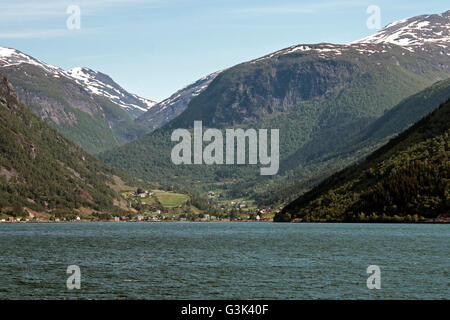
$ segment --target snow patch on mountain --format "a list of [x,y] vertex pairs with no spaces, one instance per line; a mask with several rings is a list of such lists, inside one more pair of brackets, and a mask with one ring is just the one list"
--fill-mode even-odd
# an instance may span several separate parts
[[219,71],[208,75],[201,78],[195,82],[188,85],[181,89],[176,92],[171,96],[158,104],[159,112],[176,103],[181,99],[187,99],[189,100],[198,95],[205,90],[218,74],[223,71]]
[[0,67],[7,67],[19,65],[25,63],[37,66],[43,69],[47,72],[54,75],[59,75],[64,74],[64,70],[58,67],[45,63],[23,53],[18,50],[12,49],[13,48],[0,47]]
[[67,75],[71,77],[79,84],[85,88],[88,92],[105,97],[114,103],[120,106],[134,118],[144,113],[154,106],[156,102],[146,99],[130,93],[121,87],[105,74],[83,67],[76,67],[66,71]]

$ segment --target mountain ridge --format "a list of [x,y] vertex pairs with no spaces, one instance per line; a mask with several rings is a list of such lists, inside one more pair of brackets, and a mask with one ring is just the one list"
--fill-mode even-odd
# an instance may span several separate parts
[[[284,49],[279,50],[259,58],[248,61],[250,63],[256,63],[265,59],[292,53],[297,52],[309,52],[318,54],[318,56],[324,58],[335,57],[342,54],[342,50],[355,50],[362,54],[373,54],[378,52],[384,52],[386,48],[390,49],[392,45],[397,45],[405,50],[412,51],[414,46],[422,45],[426,43],[438,44],[446,51],[441,51],[443,54],[450,55],[448,48],[450,37],[448,22],[450,11],[434,15],[424,15],[405,19],[389,24],[382,30],[372,35],[347,44],[337,44],[327,43],[294,45]],[[410,43],[402,40],[411,35],[411,30],[401,30],[397,32],[395,37],[382,37],[387,31],[391,31],[395,28],[399,28],[411,25],[419,25],[431,17],[434,19],[438,19],[440,23],[446,25],[446,29],[441,31],[442,35],[433,39],[434,33],[426,33],[428,41]],[[168,115],[164,110],[164,105],[170,103],[183,89],[181,89],[168,99],[160,103],[160,111],[156,108],[143,115],[137,119],[137,123],[150,124],[151,129],[156,129],[175,118],[185,110],[190,100],[181,107],[178,107],[175,112]],[[158,120],[156,125],[152,121],[152,117],[158,118],[158,112],[163,112],[164,121]],[[213,80],[221,73],[226,70],[215,72]],[[202,91],[206,89],[212,81],[206,84]],[[421,38],[414,34],[416,40]],[[397,41],[393,40],[400,39]]]

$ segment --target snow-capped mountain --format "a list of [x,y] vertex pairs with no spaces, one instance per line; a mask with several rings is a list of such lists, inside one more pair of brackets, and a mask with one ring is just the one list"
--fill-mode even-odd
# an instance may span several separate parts
[[186,109],[190,101],[196,96],[197,96],[206,89],[209,85],[223,70],[210,74],[179,90],[172,95],[170,97],[155,105],[148,111],[136,119],[136,122],[152,129],[157,129],[178,116]]
[[133,119],[144,113],[156,104],[156,101],[149,100],[128,92],[111,79],[108,75],[86,68],[79,67],[70,69],[66,71],[58,67],[42,62],[15,49],[0,47],[0,67],[10,67],[22,64],[30,64],[42,68],[45,72],[57,77],[63,76],[73,80],[80,85],[89,93],[104,97],[123,108]]
[[138,138],[150,130],[135,123],[133,119],[153,105],[153,102],[127,92],[106,75],[88,69],[80,68],[66,71],[58,67],[40,61],[15,49],[0,47],[0,70],[12,83],[20,100],[24,103],[38,116],[90,153],[98,153]]
[[354,42],[355,44],[362,43],[387,44],[394,44],[414,50],[415,47],[430,44],[438,45],[444,48],[448,48],[450,44],[450,10],[441,14],[423,15],[397,21],[388,25],[383,29],[375,34]]
[[45,63],[12,48],[0,47],[0,67],[7,67],[16,66],[24,63],[34,65],[39,67],[43,69],[47,72],[54,75],[65,75],[65,72],[61,68]]
[[362,54],[370,55],[376,53],[385,53],[394,46],[399,46],[411,52],[418,48],[431,45],[442,51],[442,54],[450,55],[450,10],[444,13],[428,15],[423,15],[401,20],[388,24],[385,28],[374,34],[359,40],[346,44],[335,44],[327,43],[294,45],[254,60],[250,63],[256,63],[260,61],[294,53],[303,53],[314,54],[323,58],[330,58],[338,56],[351,50],[355,50]]
[[125,90],[115,82],[107,75],[87,68],[77,67],[68,70],[65,72],[79,84],[89,92],[95,94],[105,97],[114,103],[122,107],[134,118],[144,113],[154,106],[157,102],[142,98]]

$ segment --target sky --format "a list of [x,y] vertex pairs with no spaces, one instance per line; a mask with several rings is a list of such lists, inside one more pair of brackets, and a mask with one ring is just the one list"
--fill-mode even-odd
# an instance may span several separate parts
[[[448,0],[379,0],[272,0],[106,0],[0,0],[0,46],[14,48],[45,62],[66,69],[82,66],[107,74],[128,91],[149,99],[161,101],[183,87],[206,75],[293,45],[324,42],[337,43],[348,43],[372,34],[378,30],[368,28],[366,22],[372,13],[367,13],[367,8],[373,4],[380,8],[381,27],[400,19],[423,14],[440,13],[449,10]],[[71,5],[75,5],[80,11],[78,28],[72,11],[66,12]]]

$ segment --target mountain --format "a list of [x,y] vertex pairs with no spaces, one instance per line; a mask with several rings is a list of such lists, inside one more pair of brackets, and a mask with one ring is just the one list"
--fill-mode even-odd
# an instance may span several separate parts
[[388,25],[382,30],[373,35],[367,37],[353,43],[356,44],[362,44],[366,43],[381,44],[390,43],[404,47],[411,51],[419,49],[424,45],[429,44],[438,45],[444,48],[448,48],[450,41],[450,27],[449,23],[450,10],[441,14],[423,15],[397,21]]
[[[267,115],[288,111],[293,106],[306,100],[329,96],[336,90],[346,89],[345,84],[353,82],[355,76],[368,76],[361,81],[371,81],[374,76],[368,73],[370,66],[377,66],[379,70],[373,70],[379,73],[390,64],[394,64],[404,72],[410,72],[412,76],[423,76],[428,73],[435,75],[430,80],[439,80],[448,78],[450,49],[450,10],[442,14],[419,16],[393,23],[374,35],[346,45],[323,44],[309,45],[296,45],[240,65],[221,73],[202,95],[192,101],[188,111],[177,120],[177,125],[187,125],[195,118],[206,121],[212,125],[229,125],[247,123]],[[369,66],[359,65],[367,59]]]
[[[295,45],[254,60],[240,64],[219,73],[205,89],[191,100],[185,111],[161,128],[130,143],[99,155],[105,162],[142,178],[169,184],[187,186],[199,192],[214,190],[224,196],[231,198],[248,197],[266,205],[289,201],[289,197],[304,192],[331,174],[366,156],[381,143],[378,137],[369,135],[361,146],[342,153],[334,149],[336,145],[343,145],[360,134],[379,118],[406,98],[419,92],[436,82],[450,77],[450,48],[442,39],[447,35],[450,16],[450,11],[442,14],[414,17],[405,22],[408,28],[403,28],[403,23],[389,25],[379,33],[390,39],[408,37],[415,24],[417,38],[424,33],[428,38],[419,43],[399,42],[405,46],[386,41],[374,42],[368,39],[345,45],[324,43]],[[192,128],[195,120],[202,120],[203,126],[223,129],[232,127],[249,128],[276,128],[280,130],[280,169],[277,176],[261,178],[258,165],[237,166],[223,165],[210,166],[188,165],[175,165],[171,162],[170,153],[174,144],[170,140],[172,130],[179,128]],[[401,132],[405,125],[412,125],[411,119],[392,124],[392,135]],[[302,183],[302,188],[289,195],[279,190],[293,183]],[[429,29],[434,30],[430,34],[424,32]]]
[[13,84],[20,99],[38,116],[57,129],[70,139],[91,153],[97,153],[125,143],[145,134],[150,130],[134,123],[133,118],[130,114],[136,115],[149,107],[152,103],[128,93],[112,81],[108,76],[85,69],[74,69],[67,71],[40,61],[17,50],[0,47],[0,69]]
[[117,192],[127,185],[131,186],[135,185],[136,181],[113,169],[108,167],[73,143],[68,140],[56,130],[37,117],[23,104],[19,100],[12,86],[2,74],[0,74],[0,214],[36,218],[47,220],[52,217],[71,218],[76,214],[82,216],[90,215],[105,218],[110,215],[124,215],[129,213],[126,203]]
[[443,220],[448,219],[450,210],[450,164],[449,160],[450,152],[450,99],[439,108],[373,153],[362,163],[348,168],[335,174],[310,191],[289,204],[275,217],[276,221],[396,221],[404,221]]
[[204,91],[221,71],[219,71],[204,77],[176,92],[168,98],[150,108],[147,112],[143,114],[136,119],[136,123],[147,127],[153,130],[161,127],[182,113],[187,107],[190,101]]
[[143,114],[156,105],[156,102],[129,93],[112,80],[108,75],[86,68],[77,67],[67,70],[65,73],[69,75],[88,92],[104,97],[123,108],[133,119]]

